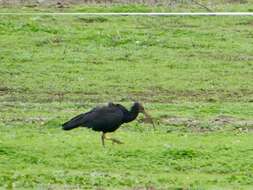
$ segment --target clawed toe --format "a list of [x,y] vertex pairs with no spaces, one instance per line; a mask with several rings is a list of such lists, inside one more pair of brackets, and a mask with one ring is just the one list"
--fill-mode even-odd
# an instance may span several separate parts
[[113,145],[114,143],[119,144],[124,144],[124,143],[116,139],[113,139],[112,141]]

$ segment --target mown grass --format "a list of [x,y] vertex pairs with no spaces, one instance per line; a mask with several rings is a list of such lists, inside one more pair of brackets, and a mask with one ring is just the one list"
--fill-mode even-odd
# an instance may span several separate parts
[[[253,88],[252,17],[135,17],[29,16],[0,16],[0,131],[0,184],[2,188],[45,189],[100,189],[132,189],[136,188],[173,189],[251,189],[253,184],[252,143]],[[68,132],[61,131],[60,124],[81,112],[89,110],[93,106],[110,101],[119,102],[129,107],[132,101],[141,101],[154,118],[158,129],[154,132],[150,125],[143,122],[142,116],[135,122],[126,125],[113,135],[125,141],[124,145],[111,145],[108,141],[105,148],[101,147],[100,134],[84,129],[79,129]]]
[[168,134],[146,130],[142,132],[130,132],[126,130],[122,130],[116,135],[126,142],[121,146],[107,144],[106,148],[102,148],[97,134],[86,130],[78,130],[67,133],[54,129],[34,128],[31,126],[22,128],[13,128],[10,136],[10,129],[2,131],[6,134],[1,137],[4,143],[1,147],[1,166],[3,172],[1,174],[1,183],[6,186],[13,187],[36,188],[44,185],[45,187],[56,186],[74,186],[84,188],[95,188],[102,187],[108,189],[116,189],[129,187],[154,187],[158,189],[179,188],[208,188],[221,187],[232,189],[246,189],[252,187],[252,149],[249,145],[253,134],[216,133],[208,134]]

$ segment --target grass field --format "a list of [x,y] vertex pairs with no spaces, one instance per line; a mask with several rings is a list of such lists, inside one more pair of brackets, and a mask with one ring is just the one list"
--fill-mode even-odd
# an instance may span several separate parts
[[[94,17],[72,16],[0,16],[0,186],[4,189],[107,189],[199,189],[253,189],[253,184],[253,72],[253,17]],[[61,130],[61,124],[77,114],[88,110],[96,105],[105,103],[110,101],[117,102],[129,107],[133,101],[141,101],[157,123],[156,131],[140,117],[135,121],[120,128],[113,136],[122,140],[124,145],[113,145],[108,141],[105,148],[101,147],[100,134],[83,128],[67,132]],[[12,11],[18,9],[2,8],[1,11]],[[129,6],[132,11],[144,8]],[[94,11],[94,7],[78,9]]]

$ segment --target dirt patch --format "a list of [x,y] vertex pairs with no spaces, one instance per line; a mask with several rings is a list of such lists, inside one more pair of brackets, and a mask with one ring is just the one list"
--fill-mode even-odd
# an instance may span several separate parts
[[236,119],[230,116],[227,116],[221,115],[217,117],[210,120],[209,123],[215,125],[219,125],[219,126],[221,125],[222,126],[235,123],[237,122]]
[[162,123],[176,126],[185,126],[189,127],[193,126],[197,126],[201,124],[200,121],[196,120],[197,119],[187,118],[175,116],[169,116],[171,117],[164,118],[162,119]]
[[19,122],[28,123],[36,123],[43,124],[49,120],[49,118],[43,117],[36,117],[22,118],[16,117],[18,118],[5,119],[1,119],[1,121],[3,121],[5,123]]
[[176,116],[171,116],[163,117],[163,118],[159,120],[159,122],[165,125],[177,126],[182,126],[186,128],[196,132],[211,131],[222,129],[227,126],[233,127],[230,129],[237,129],[245,131],[249,131],[253,130],[253,120],[248,120],[236,118],[231,116],[221,115],[207,120],[203,120],[192,118],[188,118]]

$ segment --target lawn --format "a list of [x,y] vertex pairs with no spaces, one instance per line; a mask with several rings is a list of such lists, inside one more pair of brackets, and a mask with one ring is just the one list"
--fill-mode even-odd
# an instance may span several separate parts
[[[220,16],[202,17],[136,17],[38,16],[0,16],[0,187],[22,189],[173,189],[252,189],[253,185],[253,64],[253,17],[224,17]],[[115,133],[111,135],[123,141],[123,145],[116,145],[106,141],[106,148],[102,147],[99,133],[82,128],[66,132],[61,129],[61,124],[75,115],[87,111],[97,105],[105,104],[110,101],[121,103],[129,108],[134,100],[142,103],[155,121],[158,130],[153,130],[151,124],[145,123],[141,115],[138,120],[123,126]],[[45,8],[0,8],[0,12],[27,11],[45,11]],[[66,11],[92,11],[103,8],[76,5]],[[130,6],[131,11],[150,10],[149,6]],[[125,11],[126,7],[104,7],[104,11],[117,9]]]

